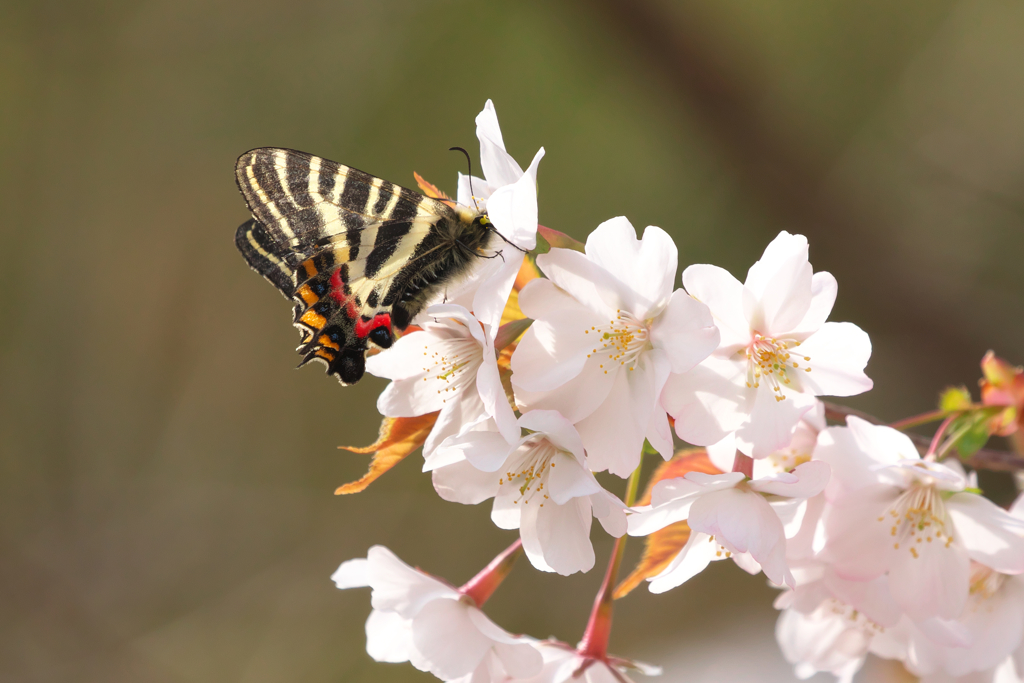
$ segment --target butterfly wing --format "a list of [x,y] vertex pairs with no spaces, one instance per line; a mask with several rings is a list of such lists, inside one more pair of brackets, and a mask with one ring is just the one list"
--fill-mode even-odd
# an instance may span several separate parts
[[274,148],[259,148],[242,155],[236,164],[236,179],[254,217],[236,232],[236,245],[251,266],[294,302],[294,323],[304,335],[298,349],[305,363],[316,359],[344,384],[354,383],[363,376],[368,341],[386,349],[393,341],[393,329],[402,330],[417,311],[409,304],[424,279],[424,272],[450,247],[437,227],[462,220],[449,205],[358,170],[301,152]]

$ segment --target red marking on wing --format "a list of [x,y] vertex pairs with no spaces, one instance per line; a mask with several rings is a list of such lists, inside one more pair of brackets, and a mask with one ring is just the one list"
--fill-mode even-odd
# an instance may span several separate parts
[[378,313],[370,320],[366,320],[361,317],[356,321],[355,331],[358,338],[365,338],[370,332],[379,327],[385,327],[391,332],[391,317],[389,313]]
[[341,270],[339,267],[332,275],[330,281],[332,288],[330,294],[346,311],[349,318],[354,319],[358,318],[358,310],[355,299],[346,293],[346,285],[341,279]]

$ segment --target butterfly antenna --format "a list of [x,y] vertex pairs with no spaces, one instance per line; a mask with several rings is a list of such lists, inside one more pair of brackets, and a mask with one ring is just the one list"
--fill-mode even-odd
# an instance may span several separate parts
[[472,184],[472,163],[470,154],[462,147],[456,146],[449,148],[449,151],[458,151],[464,154],[467,160],[468,168],[468,180],[470,187],[471,196],[474,202],[475,207],[479,213],[479,207],[476,202],[475,192],[473,191]]

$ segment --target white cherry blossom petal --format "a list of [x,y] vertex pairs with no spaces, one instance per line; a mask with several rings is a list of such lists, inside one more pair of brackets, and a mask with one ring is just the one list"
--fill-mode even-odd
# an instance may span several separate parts
[[757,392],[748,422],[736,431],[737,449],[754,458],[763,458],[789,445],[797,423],[814,405],[814,397],[795,393],[789,394],[783,401],[778,401],[774,393],[765,388]]
[[967,493],[959,493],[951,496],[946,504],[960,539],[970,558],[1003,574],[1024,574],[1024,523],[990,501],[980,496]]
[[595,563],[593,547],[589,539],[592,516],[588,500],[576,498],[563,505],[547,505],[543,508],[536,504],[523,506],[520,527],[523,546],[535,567],[565,575],[589,571]]
[[829,480],[831,473],[831,468],[825,462],[817,461],[810,461],[797,466],[792,473],[782,473],[750,481],[750,487],[754,490],[762,493],[794,498],[809,498],[823,491]]
[[803,319],[789,334],[801,341],[821,328],[825,323],[832,310],[838,291],[838,285],[836,279],[831,273],[821,271],[813,274],[811,282],[811,300],[809,308]]
[[862,393],[872,388],[874,382],[862,372],[871,355],[871,343],[867,334],[853,323],[824,323],[818,331],[808,337],[801,345],[798,353],[809,358],[808,364],[810,371],[799,375],[801,384],[815,395],[850,396]]
[[736,431],[746,419],[749,411],[748,397],[740,376],[741,370],[733,363],[711,357],[687,373],[670,375],[661,395],[662,404],[668,413],[674,417],[676,434],[682,439],[694,445],[704,446],[719,442],[727,435]]
[[662,572],[650,579],[648,588],[651,593],[660,594],[677,587],[695,576],[707,568],[711,561],[717,559],[716,554],[719,548],[712,540],[708,534],[701,532],[691,532],[690,536],[682,549]]
[[393,663],[401,663],[415,659],[419,660],[412,637],[412,621],[392,612],[373,610],[367,620],[365,627],[367,642],[366,649],[371,658],[378,662]]
[[356,558],[342,563],[336,571],[332,574],[331,579],[335,583],[337,588],[344,589],[370,586],[368,561],[364,558]]
[[936,616],[947,619],[957,618],[962,613],[968,597],[970,568],[968,555],[959,544],[927,543],[914,543],[916,553],[908,552],[909,547],[893,553],[889,568],[889,584],[895,600],[913,620],[924,620]]
[[651,329],[651,341],[662,349],[669,359],[672,373],[684,373],[692,369],[719,346],[720,333],[707,306],[694,299],[680,289],[672,293],[667,306]]
[[627,283],[634,294],[630,303],[630,311],[640,319],[656,315],[672,293],[678,265],[678,257],[675,243],[665,231],[655,226],[647,226],[641,239],[637,239],[635,227],[624,217],[620,216],[601,223],[587,238],[585,252],[588,258],[623,283]]
[[[498,490],[498,484],[492,472],[484,472],[467,461],[463,460],[458,462],[433,469],[432,474],[432,483],[436,492],[443,500],[469,505],[476,505],[496,495]],[[517,528],[514,526],[502,528]]]
[[434,600],[424,606],[412,619],[412,632],[414,646],[424,657],[429,671],[444,680],[457,678],[473,671],[493,645],[493,641],[482,633],[471,621],[468,612],[471,608],[457,600]]
[[523,174],[522,169],[506,151],[493,102],[489,98],[483,109],[476,118],[477,133],[481,149],[481,165],[488,182],[495,186],[507,185],[516,182]]
[[702,264],[695,264],[686,268],[682,277],[684,288],[694,299],[707,305],[721,334],[721,353],[727,356],[749,343],[750,339],[749,325],[742,313],[742,301],[743,285],[726,270],[717,266]]
[[[803,253],[790,255],[787,260],[783,261],[766,282],[762,291],[758,293],[758,303],[754,308],[759,315],[747,318],[751,327],[766,335],[775,336],[788,333],[797,327],[809,311],[811,303],[811,282],[813,273],[811,265],[807,260],[805,245]],[[753,290],[748,277],[747,290]]]
[[536,257],[537,265],[548,278],[585,308],[603,318],[614,318],[618,310],[630,310],[629,304],[631,299],[623,284],[583,254],[573,250],[557,248]]

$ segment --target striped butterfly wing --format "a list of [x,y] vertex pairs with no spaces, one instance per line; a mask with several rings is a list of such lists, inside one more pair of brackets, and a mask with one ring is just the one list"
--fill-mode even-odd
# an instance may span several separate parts
[[448,205],[350,167],[297,151],[262,147],[243,154],[236,164],[236,179],[254,217],[236,232],[236,244],[249,264],[295,303],[294,323],[304,335],[298,350],[303,357],[302,364],[317,359],[344,384],[352,384],[363,376],[368,341],[386,349],[393,343],[393,327],[402,330],[417,311],[406,308],[408,293],[416,288],[417,276],[443,247],[436,233],[438,222],[460,220]]

